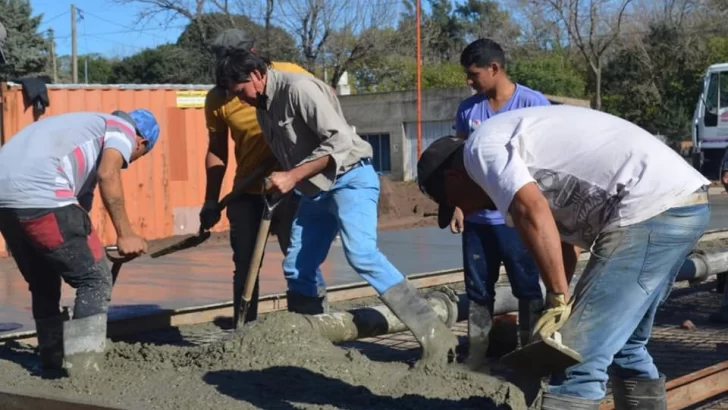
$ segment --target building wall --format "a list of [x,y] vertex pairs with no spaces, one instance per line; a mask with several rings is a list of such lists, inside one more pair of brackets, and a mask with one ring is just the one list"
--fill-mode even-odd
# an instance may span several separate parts
[[[359,134],[390,134],[391,170],[390,177],[395,180],[414,180],[416,176],[417,150],[417,132],[416,125],[417,115],[415,90],[384,93],[360,94],[340,97],[342,108],[349,123],[354,126]],[[467,86],[457,88],[427,89],[422,91],[422,151],[434,140],[447,135],[454,135],[455,116],[458,106],[462,100],[472,95],[472,90]],[[575,105],[589,107],[589,101],[570,98],[547,96],[553,103]]]

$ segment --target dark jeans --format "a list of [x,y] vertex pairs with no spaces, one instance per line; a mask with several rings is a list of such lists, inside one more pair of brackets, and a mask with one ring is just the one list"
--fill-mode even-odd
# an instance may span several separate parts
[[61,279],[77,290],[73,314],[74,318],[82,318],[107,312],[111,294],[112,279],[110,270],[100,241],[92,225],[87,212],[75,204],[55,209],[0,209],[0,230],[21,273],[28,284],[32,295],[32,308],[34,320],[56,317],[60,313]]
[[[233,294],[234,302],[238,303],[242,294],[254,248],[257,235],[263,213],[264,203],[262,195],[246,194],[227,206],[227,215],[230,225],[230,241],[233,252],[234,271],[233,280]],[[298,207],[300,197],[292,193],[275,210],[271,222],[270,233],[276,235],[281,250],[285,256],[290,243],[291,225]],[[257,303],[259,296],[259,286],[260,278],[257,278],[251,303],[246,315],[245,322],[255,320],[257,316]]]
[[498,279],[501,263],[505,265],[506,270],[514,296],[520,300],[535,300],[543,298],[539,280],[539,274],[535,262],[520,239],[516,230],[504,224],[498,225],[486,225],[465,221],[462,237],[463,257],[466,290],[469,300],[479,304],[487,306],[493,311],[495,296],[495,285]]

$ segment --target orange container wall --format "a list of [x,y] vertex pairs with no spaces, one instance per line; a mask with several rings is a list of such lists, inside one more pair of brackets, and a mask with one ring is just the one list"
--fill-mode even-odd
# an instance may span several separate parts
[[[122,171],[127,212],[136,232],[149,240],[196,232],[199,222],[197,215],[204,198],[206,179],[204,165],[204,158],[207,147],[207,135],[203,108],[186,108],[178,106],[178,91],[200,90],[202,97],[208,87],[168,86],[56,86],[50,85],[48,90],[50,105],[39,119],[62,113],[81,111],[96,111],[109,113],[115,110],[149,109],[160,123],[160,137],[152,152]],[[2,84],[2,118],[4,140],[0,144],[7,143],[18,131],[35,121],[32,108],[25,105],[21,86]],[[115,244],[116,233],[105,210],[97,189],[91,214],[92,221],[104,244]],[[234,170],[234,160],[231,156],[222,194],[231,190]],[[228,230],[229,224],[224,216],[214,231]],[[5,242],[0,238],[0,256],[7,256]]]

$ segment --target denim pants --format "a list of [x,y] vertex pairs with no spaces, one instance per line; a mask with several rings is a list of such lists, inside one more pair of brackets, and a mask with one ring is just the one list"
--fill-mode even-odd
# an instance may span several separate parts
[[370,163],[363,161],[361,165],[340,176],[329,191],[322,192],[314,197],[302,197],[291,231],[291,245],[283,263],[283,268],[290,292],[312,297],[322,296],[326,286],[319,267],[326,259],[332,242],[339,231],[345,255],[351,267],[367,281],[380,295],[393,286],[401,282],[405,277],[388,260],[377,247],[378,204],[380,188],[378,176]]
[[0,209],[0,230],[21,273],[29,286],[32,297],[32,310],[34,319],[39,320],[56,317],[60,313],[61,279],[76,290],[73,318],[78,319],[107,312],[111,296],[112,280],[110,269],[100,241],[93,227],[86,211],[77,205],[70,205],[53,209]]
[[597,238],[591,249],[592,256],[574,291],[575,302],[570,316],[560,331],[563,344],[579,352],[584,361],[552,376],[548,389],[550,393],[578,397],[589,400],[600,400],[605,396],[608,377],[607,369],[612,363],[615,376],[622,378],[636,378],[659,379],[658,371],[646,347],[651,334],[654,317],[659,306],[667,299],[682,264],[706,229],[710,216],[710,205],[702,204],[670,209],[659,215],[640,223],[603,232]]
[[492,313],[495,299],[495,285],[499,277],[501,261],[504,265],[511,285],[513,295],[520,300],[538,300],[543,298],[542,290],[540,286],[538,269],[536,264],[521,240],[516,230],[504,224],[494,225],[488,225],[465,221],[462,237],[463,258],[466,292],[469,300],[481,305],[487,306]]
[[[264,204],[262,195],[245,194],[227,206],[227,215],[230,225],[230,244],[233,251],[234,270],[233,275],[233,298],[237,301],[241,296],[247,277],[263,212]],[[281,251],[285,254],[290,242],[291,225],[301,197],[297,195],[289,195],[276,207],[271,220],[270,233],[276,235]],[[248,322],[256,319],[258,303],[251,303],[244,321]],[[260,278],[257,278],[252,296],[252,301],[257,301],[259,296],[259,286]]]

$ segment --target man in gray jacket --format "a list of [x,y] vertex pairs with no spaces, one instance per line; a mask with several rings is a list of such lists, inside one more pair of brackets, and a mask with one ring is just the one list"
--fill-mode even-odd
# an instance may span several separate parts
[[289,292],[311,300],[310,314],[325,312],[325,284],[315,272],[324,261],[334,238],[339,230],[346,257],[353,269],[372,285],[392,312],[413,332],[423,349],[422,362],[447,361],[448,352],[456,348],[457,339],[410,283],[387,259],[377,247],[377,208],[380,188],[379,179],[370,161],[372,154],[372,147],[357,135],[345,119],[334,90],[327,84],[311,76],[280,71],[270,68],[270,61],[243,50],[235,50],[219,61],[216,74],[217,84],[245,102],[257,108],[257,115],[266,140],[284,170],[270,174],[268,189],[283,194],[296,190],[301,193],[302,199],[293,224],[288,252],[283,263],[284,274],[288,282]]

